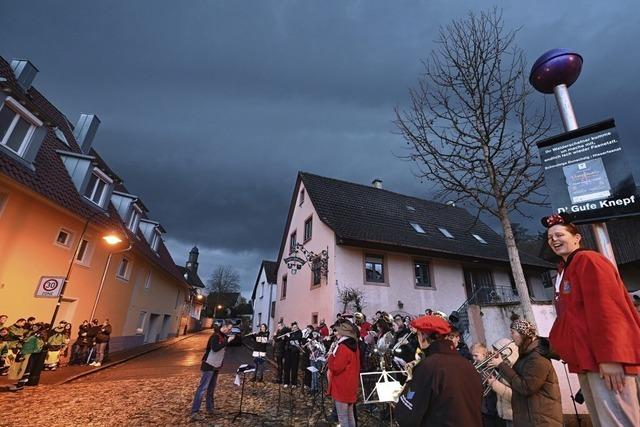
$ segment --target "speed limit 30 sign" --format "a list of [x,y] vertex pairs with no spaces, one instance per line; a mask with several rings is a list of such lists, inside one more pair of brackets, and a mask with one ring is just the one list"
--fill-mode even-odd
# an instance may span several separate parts
[[50,297],[57,298],[60,294],[65,278],[63,277],[51,277],[43,276],[40,280],[35,293],[35,297],[43,297],[45,298]]

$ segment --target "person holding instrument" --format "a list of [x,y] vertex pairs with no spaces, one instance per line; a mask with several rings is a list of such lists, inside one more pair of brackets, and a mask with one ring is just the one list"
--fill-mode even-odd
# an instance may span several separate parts
[[267,346],[269,335],[268,329],[266,324],[262,323],[259,330],[255,335],[255,340],[256,344],[252,354],[256,367],[252,381],[257,381],[262,382],[265,368]]
[[582,236],[567,214],[556,214],[541,219],[548,231],[548,243],[555,254],[561,258],[556,285],[556,319],[550,333],[551,348],[567,363],[570,372],[578,374],[580,384],[590,415],[595,426],[640,426],[640,406],[636,381],[640,371],[640,316],[636,311],[616,268],[607,258],[597,252],[580,248]]
[[481,400],[483,391],[480,376],[472,364],[457,353],[452,342],[446,338],[450,333],[452,328],[448,321],[441,317],[432,315],[426,315],[411,321],[411,327],[415,329],[419,344],[424,353],[424,358],[413,367],[411,380],[407,381],[396,406],[396,419],[401,427],[417,426],[424,427],[455,426],[482,427]]

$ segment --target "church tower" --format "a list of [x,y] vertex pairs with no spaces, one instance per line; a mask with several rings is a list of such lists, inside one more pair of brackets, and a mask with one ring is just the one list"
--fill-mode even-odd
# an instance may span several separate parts
[[187,262],[185,267],[195,274],[197,275],[199,250],[198,250],[197,246],[194,246],[189,253],[189,257]]

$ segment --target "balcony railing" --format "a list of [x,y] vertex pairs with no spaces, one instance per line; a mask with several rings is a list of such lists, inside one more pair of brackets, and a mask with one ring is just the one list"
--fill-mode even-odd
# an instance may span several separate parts
[[492,287],[481,287],[477,289],[472,299],[469,303],[477,305],[488,305],[510,303],[516,303],[520,302],[520,297],[516,290],[510,286],[499,285],[495,285]]

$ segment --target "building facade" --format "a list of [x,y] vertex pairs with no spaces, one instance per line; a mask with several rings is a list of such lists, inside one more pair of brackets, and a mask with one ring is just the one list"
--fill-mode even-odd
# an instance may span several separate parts
[[122,181],[91,146],[100,123],[98,116],[83,113],[74,125],[31,84],[38,70],[26,60],[7,61],[0,57],[0,313],[8,315],[10,324],[21,317],[35,316],[38,321],[52,321],[64,277],[68,279],[54,320],[71,322],[76,327],[84,320],[109,318],[113,328],[111,347],[112,351],[177,335],[181,317],[187,309],[189,286],[176,267],[162,240],[163,227],[149,217],[147,209],[139,197],[130,193]]
[[263,260],[261,264],[251,297],[251,303],[253,308],[252,331],[255,332],[259,330],[259,326],[264,322],[267,326],[271,336],[275,330],[276,325],[275,318],[275,307],[277,295],[277,266],[276,262],[272,261]]

